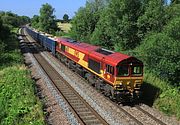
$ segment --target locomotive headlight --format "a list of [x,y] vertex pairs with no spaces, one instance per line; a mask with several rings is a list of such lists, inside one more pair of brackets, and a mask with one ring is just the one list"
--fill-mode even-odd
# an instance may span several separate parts
[[115,87],[117,88],[115,89],[123,89],[123,82],[121,81],[118,83],[117,83]]
[[122,86],[122,82],[120,82],[119,85]]

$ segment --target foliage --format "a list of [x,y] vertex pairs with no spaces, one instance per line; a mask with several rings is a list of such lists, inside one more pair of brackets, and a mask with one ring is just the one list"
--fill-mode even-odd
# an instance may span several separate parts
[[[113,0],[108,3],[108,5],[106,0],[103,0],[99,1],[87,2],[86,6],[83,8],[81,7],[74,18],[72,20],[72,32],[74,32],[74,38],[82,40],[89,41],[93,44],[101,45],[106,48],[114,49],[114,47],[116,48],[120,48],[121,50],[125,50],[134,48],[139,44],[140,40],[138,37],[137,32],[138,32],[137,21],[140,14],[141,1],[140,0],[136,1],[132,0],[128,1],[124,0]],[[99,3],[107,3],[101,5]]]
[[165,26],[163,31],[170,37],[180,42],[180,18],[178,17],[173,18],[171,21],[169,21],[168,25]]
[[35,29],[39,29],[39,16],[38,15],[34,15],[32,19],[31,20],[31,26],[35,28]]
[[[8,50],[6,47],[6,51],[2,50],[3,51],[0,55],[0,108],[0,124],[4,125],[15,124],[45,124],[44,121],[42,109],[42,106],[39,100],[35,97],[34,92],[34,88],[33,81],[31,80],[29,76],[30,74],[23,65],[23,58],[21,54],[20,50],[17,49],[18,45],[14,35],[11,32],[11,35],[6,38],[4,42],[0,44],[0,46],[4,47],[5,45],[8,46]],[[10,40],[10,42],[6,42],[6,40]]]
[[90,1],[87,1],[86,6],[87,7],[83,7],[79,8],[78,12],[77,12],[75,17],[73,18],[71,23],[72,25],[71,33],[73,38],[84,41],[87,41],[87,43],[90,39],[91,35],[95,29],[96,24],[99,19],[104,6],[105,6],[105,1],[107,0],[94,0]]
[[[30,78],[30,72],[25,69],[23,62],[23,58],[19,49],[18,48],[18,43],[16,33],[17,29],[14,24],[12,24],[10,20],[6,24],[0,19],[0,63],[0,116],[0,124],[2,125],[19,124],[23,125],[26,124],[45,124],[44,122],[44,118],[42,109],[42,105],[39,100],[35,97],[34,92],[34,83]],[[0,15],[1,17],[5,12],[4,13],[3,11]],[[26,17],[24,18],[23,16],[23,20],[24,20],[28,19]]]
[[0,40],[1,43],[4,42],[5,38],[6,40],[10,34],[10,30],[8,26],[6,24],[5,26],[3,22],[0,17],[0,30],[1,28],[0,33],[0,38],[1,42]]
[[66,14],[64,14],[63,19],[64,24],[65,23],[69,22],[69,16]]
[[[5,52],[5,50],[12,49],[10,45],[9,47],[8,45],[16,43],[14,41],[15,38],[16,40],[16,33],[12,33],[10,30],[21,25],[23,25],[29,23],[30,20],[29,17],[25,16],[18,16],[18,15],[11,12],[8,12],[0,11],[0,30],[1,28],[0,33],[0,53],[1,51],[0,55],[3,55],[3,52]],[[13,44],[12,46],[14,47]]]
[[26,24],[30,22],[30,18],[26,16],[18,16],[18,15],[8,11],[9,12],[0,11],[0,16],[2,20],[3,24],[5,24],[9,26],[10,27],[18,27],[18,26]]
[[[154,93],[156,97],[155,98],[154,107],[158,108],[159,109],[163,112],[169,115],[175,115],[179,120],[180,118],[180,94],[178,90],[178,88],[175,88],[169,85],[170,83],[167,82],[167,81],[160,79],[156,76],[151,73],[147,70],[146,69],[146,73],[144,75],[144,86],[146,86],[148,82],[151,86],[157,87],[156,88],[161,90],[157,91]],[[152,90],[153,92],[155,88],[153,88],[153,91],[149,86],[148,88],[143,91],[146,93],[146,99],[151,98],[152,94]]]
[[137,35],[137,27],[136,23],[139,15],[140,13],[141,2],[138,0],[136,1],[132,0],[128,1],[124,0],[112,0],[109,4],[109,6],[104,11],[100,18],[100,19],[96,26],[95,32],[93,32],[92,37],[92,41],[99,41],[101,46],[101,43],[105,43],[105,47],[107,45],[108,47],[112,49],[115,48],[116,50],[121,49],[119,50],[124,50],[131,49],[135,47],[139,44],[139,40],[140,40]]
[[138,52],[143,55],[140,55],[148,69],[152,70],[153,71],[162,78],[166,78],[172,81],[177,82],[180,80],[179,74],[180,70],[179,71],[180,67],[180,46],[179,41],[175,40],[163,33],[156,33],[149,35],[143,42],[139,48]]
[[43,117],[41,109],[42,107],[40,103],[38,101],[34,94],[34,88],[33,83],[31,79],[26,77],[29,75],[29,74],[25,68],[26,67],[18,66],[15,66],[7,68],[1,70],[0,78],[1,76],[0,85],[0,124],[4,125],[15,124],[44,124]]
[[180,4],[180,0],[172,0],[170,1],[174,4]]
[[39,28],[40,30],[48,33],[53,33],[51,34],[55,33],[55,32],[57,29],[56,21],[55,20],[55,16],[53,15],[54,11],[54,7],[53,9],[52,6],[47,3],[45,5],[44,3],[40,9],[39,24],[38,22]]
[[112,47],[113,45],[111,38],[111,34],[110,36],[111,32],[110,27],[111,27],[109,23],[107,23],[108,21],[108,16],[106,16],[110,13],[108,13],[108,9],[104,9],[104,10],[101,16],[100,17],[99,21],[98,21],[94,32],[93,32],[90,40],[92,44],[98,45],[104,47],[104,48],[113,49]]
[[3,43],[1,39],[0,41],[0,56],[2,56],[5,50],[5,46],[4,41]]
[[137,22],[138,26],[139,29],[138,34],[140,38],[144,38],[146,34],[146,33],[154,31],[156,32],[160,32],[165,24],[166,24],[166,17],[165,19],[166,15],[164,14],[166,14],[163,0],[149,0],[148,3],[143,3],[146,5],[142,6],[142,10],[143,8],[144,10],[143,14],[139,17]]
[[171,21],[173,18],[177,18],[180,17],[180,4],[171,4],[170,6],[166,8],[166,11],[167,21]]

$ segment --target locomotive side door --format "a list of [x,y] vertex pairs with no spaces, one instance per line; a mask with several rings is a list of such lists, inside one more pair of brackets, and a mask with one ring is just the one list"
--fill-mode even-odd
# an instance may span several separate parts
[[105,64],[105,70],[103,71],[105,71],[104,75],[105,79],[106,79],[111,82],[114,82],[114,67],[108,64]]

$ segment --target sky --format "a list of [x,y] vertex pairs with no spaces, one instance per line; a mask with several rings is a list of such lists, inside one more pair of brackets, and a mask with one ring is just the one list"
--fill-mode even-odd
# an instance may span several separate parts
[[1,0],[0,3],[0,11],[10,11],[19,15],[19,16],[23,16],[23,15],[31,17],[33,17],[33,15],[39,15],[39,11],[42,6],[42,4],[48,3],[55,9],[55,13],[54,14],[58,19],[62,19],[64,14],[68,14],[70,18],[73,17],[78,10],[81,6],[85,6],[86,0]]

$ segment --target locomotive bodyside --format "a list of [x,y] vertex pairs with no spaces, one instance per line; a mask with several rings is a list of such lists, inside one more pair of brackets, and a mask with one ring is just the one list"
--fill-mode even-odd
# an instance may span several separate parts
[[[56,39],[57,43],[57,45],[56,50],[64,56],[76,63],[80,66],[81,66],[82,71],[81,71],[84,76],[87,79],[93,84],[100,87],[98,88],[110,92],[110,94],[114,96],[119,95],[127,95],[133,97],[133,96],[137,96],[138,97],[140,93],[140,88],[142,83],[143,75],[142,76],[143,63],[139,60],[134,57],[131,57],[127,55],[103,49],[99,47],[90,45],[85,43],[75,42],[68,42],[68,40],[59,38],[60,39]],[[69,63],[67,59],[65,61]],[[97,82],[99,82],[99,85],[97,85]],[[121,67],[120,69],[119,71],[119,67]],[[125,72],[124,74],[121,72]]]

